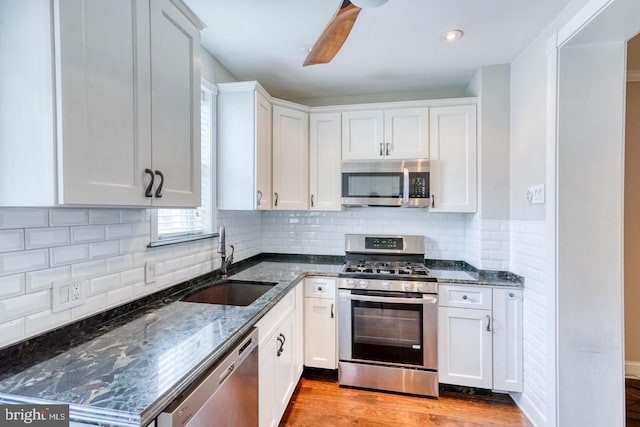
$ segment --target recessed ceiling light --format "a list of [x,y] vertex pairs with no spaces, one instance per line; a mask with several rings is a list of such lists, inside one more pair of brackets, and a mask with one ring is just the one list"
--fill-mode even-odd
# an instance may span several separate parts
[[453,30],[446,32],[444,36],[444,39],[449,42],[454,42],[458,40],[462,37],[464,33],[460,30]]

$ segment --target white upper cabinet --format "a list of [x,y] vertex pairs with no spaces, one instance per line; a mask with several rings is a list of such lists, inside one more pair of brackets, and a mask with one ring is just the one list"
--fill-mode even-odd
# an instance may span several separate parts
[[309,113],[278,105],[273,106],[273,208],[280,210],[306,210],[309,206],[309,171],[308,166],[309,142]]
[[476,134],[476,105],[459,105],[453,106],[430,108],[430,165],[431,169],[430,178],[430,186],[432,197],[432,212],[475,212],[477,195],[477,157]]
[[310,210],[327,211],[338,211],[342,209],[341,201],[341,113],[310,113],[310,127],[309,144],[310,148],[309,159],[310,201]]
[[272,106],[267,93],[257,82],[218,83],[218,115],[217,120],[218,142],[217,160],[218,208],[225,210],[237,210],[272,209]]
[[384,110],[384,123],[385,143],[384,150],[385,158],[390,159],[424,159],[429,157],[429,119],[428,108],[424,107],[417,108],[403,108]]
[[152,152],[151,163],[160,179],[162,198],[153,198],[153,206],[190,206],[196,207],[201,204],[200,93],[200,32],[180,11],[170,0],[151,0],[151,84]]
[[383,110],[366,110],[364,111],[350,111],[342,113],[342,160],[356,160],[379,159],[383,158],[384,152],[384,134],[383,132],[384,120]]
[[[8,24],[0,27],[0,39],[11,41],[0,52],[0,62],[12,63],[12,72],[1,80],[0,161],[0,206],[102,205],[127,206],[198,206],[200,202],[200,119],[199,21],[183,4],[166,0],[120,0],[104,2],[77,0],[53,2],[1,2],[0,13]],[[30,31],[20,25],[30,21]],[[155,185],[147,191],[152,177]]]
[[342,160],[412,159],[423,159],[429,156],[429,120],[427,107],[417,107],[415,108],[400,108],[356,111],[347,111],[342,114]]

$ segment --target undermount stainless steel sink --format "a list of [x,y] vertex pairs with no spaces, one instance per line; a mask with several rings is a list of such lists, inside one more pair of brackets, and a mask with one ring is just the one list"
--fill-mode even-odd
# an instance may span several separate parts
[[272,282],[246,281],[242,280],[224,280],[204,289],[198,290],[182,298],[180,301],[189,302],[241,306],[248,306],[278,283]]

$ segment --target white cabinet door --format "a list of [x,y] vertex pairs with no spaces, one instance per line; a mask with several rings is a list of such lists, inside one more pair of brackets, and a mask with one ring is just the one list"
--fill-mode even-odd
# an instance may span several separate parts
[[55,29],[58,41],[55,45],[55,59],[57,63],[58,163],[58,204],[150,205],[150,199],[144,199],[144,189],[150,178],[144,174],[145,168],[151,168],[150,118],[148,110],[150,72],[148,63],[149,53],[148,33],[149,29],[148,2],[123,0],[102,2],[80,0],[58,2],[59,12]]
[[330,299],[312,298],[305,298],[305,332],[304,336],[305,346],[305,366],[326,369],[337,369],[336,362],[336,328],[335,301]]
[[432,212],[476,212],[477,182],[476,105],[461,105],[463,106],[439,107],[430,109],[430,147],[429,151],[431,161],[430,188],[433,199]]
[[278,329],[274,337],[273,342],[275,346],[274,363],[273,397],[275,417],[278,423],[284,413],[297,383],[295,364],[295,350],[296,348],[294,330],[295,313],[291,313]]
[[383,110],[366,110],[364,111],[351,111],[342,113],[342,160],[353,160],[384,159],[384,138],[383,129],[384,119]]
[[390,159],[426,159],[429,155],[429,111],[427,107],[422,107],[418,108],[401,108],[384,110],[384,130],[385,136],[384,141],[385,145],[384,148],[385,158]]
[[493,388],[498,390],[518,392],[523,392],[523,363],[522,344],[523,340],[522,333],[522,291],[515,289],[493,289]]
[[492,371],[492,350],[491,311],[445,307],[439,307],[438,320],[438,349],[439,381],[442,383],[492,389],[493,376]]
[[309,138],[310,148],[309,160],[310,190],[310,210],[329,211],[338,211],[342,210],[341,198],[341,113],[311,113],[310,118],[310,134]]
[[273,208],[280,210],[305,210],[309,208],[308,145],[308,113],[279,106],[273,106]]
[[155,0],[150,2],[151,12],[151,62],[152,76],[151,80],[152,162],[154,171],[159,171],[165,178],[160,177],[160,181],[162,198],[154,197],[153,204],[157,206],[196,207],[201,204],[200,149],[200,33],[170,0]]
[[256,118],[255,122],[256,132],[256,191],[256,208],[259,210],[270,210],[272,206],[272,106],[269,100],[261,93],[256,93]]
[[262,342],[259,349],[259,427],[274,427],[278,425],[278,421],[275,416],[275,411],[273,391],[274,389],[274,358],[278,343],[273,343],[275,340],[275,335],[271,335],[267,340],[263,346]]

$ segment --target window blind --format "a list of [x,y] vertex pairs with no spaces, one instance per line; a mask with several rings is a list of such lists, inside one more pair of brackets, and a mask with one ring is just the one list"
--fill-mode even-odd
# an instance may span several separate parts
[[211,233],[212,229],[212,135],[212,92],[203,88],[201,92],[201,184],[202,192],[201,196],[202,206],[196,209],[157,209],[157,240],[175,239]]

